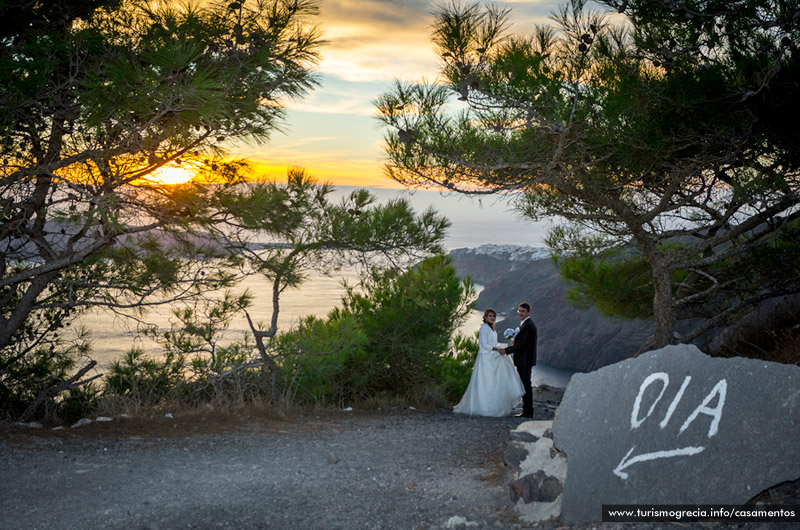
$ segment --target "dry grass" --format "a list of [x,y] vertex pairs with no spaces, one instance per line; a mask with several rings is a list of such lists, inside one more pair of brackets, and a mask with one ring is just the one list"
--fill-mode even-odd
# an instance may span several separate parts
[[[388,414],[386,411],[362,409],[356,408],[351,411],[335,408],[290,406],[282,407],[266,404],[251,404],[233,408],[217,407],[207,404],[196,407],[181,406],[176,403],[174,408],[165,404],[157,408],[130,414],[118,409],[111,421],[94,421],[88,425],[76,428],[56,423],[45,423],[42,428],[24,428],[11,423],[0,422],[0,439],[12,442],[28,442],[35,439],[89,440],[122,439],[141,441],[160,439],[181,439],[194,436],[213,435],[238,432],[245,433],[280,433],[301,430],[317,430],[333,428],[345,421]],[[105,414],[90,415],[91,420]]]
[[739,336],[735,343],[725,345],[717,354],[723,357],[733,357],[738,356],[786,364],[800,365],[800,328],[795,327],[790,328],[776,329],[763,329],[754,331],[745,335]]
[[725,357],[738,356],[786,364],[800,365],[800,299],[780,300],[771,306],[759,309],[722,334],[718,345],[712,348],[711,355]]

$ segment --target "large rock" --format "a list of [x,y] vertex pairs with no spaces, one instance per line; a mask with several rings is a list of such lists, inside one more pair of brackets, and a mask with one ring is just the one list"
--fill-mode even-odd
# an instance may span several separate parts
[[800,367],[742,358],[710,358],[691,345],[671,346],[585,374],[576,374],[570,381],[554,421],[554,445],[566,454],[570,464],[562,501],[563,522],[595,521],[602,519],[601,507],[605,504],[744,504],[771,486],[800,478]]
[[[459,275],[468,276],[483,287],[475,307],[481,310],[492,306],[501,316],[496,328],[502,330],[519,325],[515,310],[518,303],[525,301],[531,303],[532,317],[538,328],[538,354],[540,362],[558,368],[582,371],[590,371],[631,357],[652,334],[652,322],[641,319],[626,320],[605,317],[596,308],[578,309],[567,298],[567,286],[555,265],[543,249],[486,246],[475,249],[456,249],[449,255]],[[504,314],[510,317],[503,319]]]

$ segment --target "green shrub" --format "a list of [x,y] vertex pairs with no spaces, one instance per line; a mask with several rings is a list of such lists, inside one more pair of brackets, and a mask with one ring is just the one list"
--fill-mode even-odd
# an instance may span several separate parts
[[146,356],[141,348],[131,348],[121,360],[117,360],[111,365],[110,372],[106,379],[106,392],[111,395],[132,397],[146,404],[155,405],[167,398],[187,393],[185,374],[186,356],[168,352],[162,360]]
[[453,338],[453,348],[452,355],[440,356],[433,365],[431,371],[446,399],[452,402],[457,402],[465,392],[471,377],[472,371],[477,358],[478,346],[477,331],[472,338],[459,333]]
[[93,404],[96,396],[93,390],[87,389],[88,385],[74,386],[68,395],[60,391],[64,382],[69,380],[76,372],[77,360],[85,356],[90,347],[84,340],[80,331],[78,339],[70,343],[56,339],[37,347],[33,344],[22,342],[0,349],[0,418],[28,421],[37,420],[58,420],[61,412],[65,410],[64,400],[83,395],[87,404]]
[[55,412],[55,418],[67,423],[72,423],[90,415],[97,409],[102,398],[103,390],[101,386],[92,382],[70,390],[58,400]]
[[448,395],[456,393],[463,379],[461,361],[453,362],[450,347],[451,336],[468,312],[471,299],[474,293],[470,283],[461,283],[447,257],[437,256],[426,260],[408,271],[387,270],[375,273],[363,282],[361,292],[348,291],[343,300],[343,307],[332,311],[325,320],[308,318],[294,331],[280,336],[275,342],[276,349],[282,352],[281,368],[283,389],[294,385],[299,400],[340,404],[382,396],[388,398],[424,394],[421,389],[443,385],[449,388]]
[[258,399],[282,398],[289,403],[342,406],[347,403],[426,396],[433,400],[458,398],[466,386],[478,346],[466,338],[456,338],[455,351],[467,353],[454,357],[450,347],[452,334],[468,312],[473,291],[469,282],[461,283],[447,257],[440,256],[426,260],[408,271],[387,270],[374,274],[361,283],[361,292],[347,290],[342,307],[331,311],[326,318],[307,317],[295,329],[277,335],[269,343],[269,351],[277,368],[275,389],[266,381],[253,345],[246,340],[224,347],[219,347],[217,333],[226,329],[235,304],[218,317],[213,326],[201,324],[211,320],[207,308],[174,310],[177,320],[169,331],[149,330],[148,335],[162,344],[166,353],[163,359],[147,358],[140,349],[133,349],[113,365],[106,381],[106,393],[109,398],[123,398],[142,408],[176,401],[189,405],[207,402],[252,402]]
[[234,404],[251,403],[265,396],[266,385],[263,379],[260,362],[254,357],[256,349],[251,340],[244,339],[225,346],[220,345],[223,334],[229,327],[231,321],[249,302],[249,294],[238,295],[226,290],[220,299],[199,300],[187,305],[173,308],[169,328],[149,327],[143,333],[163,347],[164,357],[159,359],[145,356],[141,349],[132,349],[121,360],[114,363],[106,380],[106,390],[110,398],[123,398],[135,408],[152,407],[169,401],[175,404],[196,405],[201,403]]
[[369,379],[368,362],[368,339],[353,315],[334,310],[325,321],[312,316],[304,319],[296,329],[280,335],[273,345],[281,353],[278,385],[286,397],[307,404],[340,404],[358,397]]
[[213,355],[197,355],[191,360],[189,369],[185,375],[186,385],[191,390],[189,401],[193,404],[202,403],[231,404],[238,405],[255,402],[263,399],[268,394],[260,364],[253,357],[255,347],[248,339],[230,344],[229,346],[216,348]]
[[162,359],[145,356],[141,349],[132,349],[120,360],[113,363],[106,379],[105,392],[108,397],[115,398],[123,397],[138,408],[154,407],[168,402],[195,405],[203,403],[232,404],[252,403],[264,396],[264,388],[259,365],[249,362],[253,346],[246,341],[215,350],[213,357],[202,354],[194,356],[189,362],[187,355],[169,350]]

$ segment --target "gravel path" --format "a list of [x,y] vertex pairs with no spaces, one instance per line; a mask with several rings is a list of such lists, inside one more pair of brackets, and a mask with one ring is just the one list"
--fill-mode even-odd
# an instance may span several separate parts
[[[300,419],[275,428],[274,422],[261,423],[256,419],[227,433],[154,438],[124,435],[103,436],[103,423],[83,427],[82,437],[54,436],[50,430],[20,436],[9,426],[0,442],[0,529],[63,529],[282,528],[323,529],[441,528],[454,516],[461,516],[483,528],[505,528],[518,524],[508,507],[509,495],[501,486],[502,456],[512,430],[521,420],[513,418],[495,419],[397,409],[381,412],[341,414],[341,418]],[[115,420],[117,430],[127,420]]]
[[[206,413],[144,419],[118,419],[70,430],[28,429],[0,424],[0,529],[213,529],[217,528],[330,530],[345,529],[521,529],[534,527],[547,530],[653,530],[675,526],[720,530],[792,528],[791,524],[747,524],[695,523],[675,525],[658,524],[590,524],[565,526],[559,523],[527,524],[519,521],[511,507],[509,493],[501,484],[503,469],[502,456],[520,419],[468,417],[447,412],[428,413],[402,408],[369,411],[329,411],[320,415],[275,416],[274,411],[245,415]],[[535,405],[535,419],[552,419],[561,391],[541,392]],[[784,504],[800,504],[800,484],[792,484],[777,502]]]

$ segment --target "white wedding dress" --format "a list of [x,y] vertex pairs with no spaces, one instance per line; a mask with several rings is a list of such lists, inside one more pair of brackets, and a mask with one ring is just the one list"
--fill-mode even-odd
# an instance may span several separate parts
[[464,414],[497,417],[508,416],[524,394],[524,388],[518,373],[510,358],[491,349],[497,345],[497,333],[485,322],[481,327],[479,333],[479,347],[478,354],[467,389],[460,402],[453,408],[454,412]]

